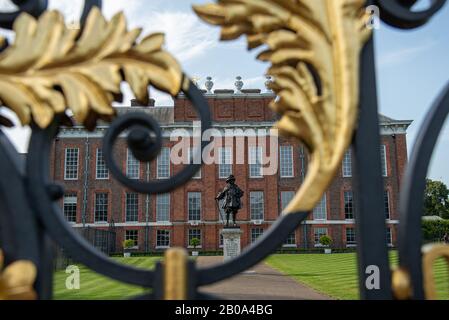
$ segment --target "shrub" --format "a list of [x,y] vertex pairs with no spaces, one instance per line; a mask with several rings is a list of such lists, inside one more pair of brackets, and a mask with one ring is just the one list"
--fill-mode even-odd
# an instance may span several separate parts
[[135,244],[134,240],[130,239],[126,240],[125,241],[124,239],[123,244],[124,249],[128,249],[134,246],[135,246]]
[[197,238],[192,238],[190,241],[190,247],[191,245],[194,249],[195,248],[200,245],[200,240]]
[[422,230],[423,238],[425,242],[433,242],[440,241],[446,232],[447,233],[449,234],[449,220],[423,220],[422,223]]
[[328,235],[324,235],[320,237],[319,241],[321,245],[326,246],[330,246],[332,242],[332,240]]

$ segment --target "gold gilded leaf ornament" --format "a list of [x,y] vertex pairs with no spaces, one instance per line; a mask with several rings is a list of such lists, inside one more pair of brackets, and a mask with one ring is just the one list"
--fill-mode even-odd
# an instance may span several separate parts
[[221,26],[221,40],[231,40],[246,34],[249,50],[264,45],[269,49],[258,55],[258,59],[272,63],[267,73],[275,78],[272,87],[278,97],[269,106],[282,115],[276,126],[282,134],[296,137],[306,145],[310,154],[310,161],[306,178],[296,195],[285,209],[285,213],[312,210],[330,184],[341,163],[345,151],[350,144],[357,118],[359,87],[359,56],[365,42],[370,38],[371,31],[366,27],[365,0],[220,0],[215,4],[193,6],[198,16],[208,23]]
[[32,120],[42,129],[49,125],[56,114],[65,112],[67,107],[71,110],[76,121],[83,124],[89,129],[93,129],[98,118],[109,120],[115,113],[111,104],[121,92],[120,85],[123,80],[128,82],[137,99],[145,104],[148,100],[148,86],[151,85],[174,96],[180,92],[182,77],[181,68],[175,59],[167,52],[162,49],[164,35],[160,33],[152,34],[135,43],[142,29],[128,31],[123,13],[116,14],[108,23],[98,8],[93,7],[80,34],[80,30],[67,28],[64,22],[63,16],[57,11],[47,11],[37,20],[24,12],[14,21],[15,42],[0,54],[0,100],[2,104],[14,111],[23,125],[29,124]]
[[37,298],[37,296],[33,288],[37,273],[35,265],[31,261],[20,260],[12,263],[3,269],[3,254],[0,249],[0,300],[33,300]]

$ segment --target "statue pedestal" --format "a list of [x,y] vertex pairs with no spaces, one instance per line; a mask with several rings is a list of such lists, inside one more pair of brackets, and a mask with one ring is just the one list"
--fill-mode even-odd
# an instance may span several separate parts
[[224,261],[231,259],[239,255],[241,250],[241,234],[243,233],[240,228],[236,228],[228,227],[229,228],[224,228],[219,232],[223,237],[223,243]]

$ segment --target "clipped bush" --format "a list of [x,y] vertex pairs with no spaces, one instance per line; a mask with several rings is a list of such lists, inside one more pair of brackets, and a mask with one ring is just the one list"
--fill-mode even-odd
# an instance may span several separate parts
[[123,245],[124,249],[128,249],[134,247],[135,245],[135,244],[134,240],[130,239],[125,240],[123,241]]
[[320,237],[319,241],[321,245],[326,246],[330,246],[332,242],[332,240],[328,235],[324,235]]
[[190,241],[190,247],[191,245],[194,249],[195,248],[200,245],[200,240],[197,238],[192,238]]

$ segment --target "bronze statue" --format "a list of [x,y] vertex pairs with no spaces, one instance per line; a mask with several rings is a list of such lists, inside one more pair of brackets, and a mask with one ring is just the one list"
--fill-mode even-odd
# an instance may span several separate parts
[[236,215],[239,209],[241,209],[242,205],[240,198],[242,197],[244,193],[235,183],[235,177],[231,174],[226,180],[227,184],[223,191],[219,193],[215,199],[218,200],[224,199],[222,206],[226,214],[226,227],[229,227],[229,220],[231,214],[232,216],[233,226],[236,226]]

